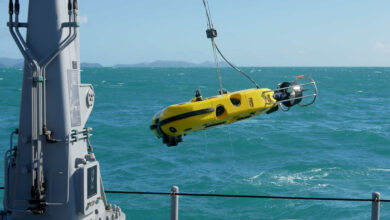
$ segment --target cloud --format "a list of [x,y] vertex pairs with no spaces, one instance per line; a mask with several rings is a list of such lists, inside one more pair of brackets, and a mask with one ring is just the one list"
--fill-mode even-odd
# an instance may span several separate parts
[[375,44],[375,48],[380,49],[384,48],[385,46],[385,44],[379,41],[378,40]]
[[374,46],[375,49],[389,53],[390,53],[390,44],[387,44],[380,41],[377,41]]
[[78,18],[78,22],[79,20],[80,24],[87,24],[88,23],[88,19],[87,15],[79,15]]

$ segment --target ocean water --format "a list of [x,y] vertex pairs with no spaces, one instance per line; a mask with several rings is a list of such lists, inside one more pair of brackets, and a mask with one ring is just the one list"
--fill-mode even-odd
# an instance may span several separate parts
[[[263,115],[229,125],[189,134],[178,147],[168,148],[149,129],[153,114],[169,105],[187,101],[194,97],[196,87],[200,89],[204,97],[216,95],[218,87],[215,70],[211,68],[91,68],[82,70],[82,82],[93,84],[96,94],[95,107],[88,123],[94,130],[92,140],[95,155],[100,162],[105,190],[155,191],[169,192],[172,185],[180,186],[180,192],[193,193],[213,193],[288,196],[371,198],[371,192],[380,191],[383,199],[390,199],[390,68],[270,68],[244,68],[262,87],[275,88],[279,82],[292,80],[298,75],[303,74],[311,76],[318,82],[319,96],[315,104],[306,108],[295,107],[287,113],[279,111],[269,115]],[[371,202],[346,202],[257,199],[180,197],[180,219],[370,219]],[[18,124],[22,69],[0,69],[0,155],[8,148],[9,134]],[[170,197],[145,195],[108,195],[109,202],[120,206],[130,219],[170,219]],[[223,86],[230,91],[245,89],[253,86],[244,77],[229,69],[222,69]],[[382,203],[381,219],[390,219],[390,204]],[[0,163],[0,182],[3,181],[3,163]]]

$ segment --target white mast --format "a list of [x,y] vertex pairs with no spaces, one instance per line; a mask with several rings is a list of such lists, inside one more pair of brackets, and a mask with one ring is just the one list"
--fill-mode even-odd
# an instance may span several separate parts
[[[30,1],[28,13],[28,23],[19,23],[19,0],[15,0],[15,4],[10,0],[9,14],[10,18],[8,25],[12,36],[25,59],[19,129],[11,134],[11,141],[14,134],[19,134],[17,147],[11,145],[5,156],[5,176],[4,209],[1,215],[2,219],[54,219],[58,220],[79,219],[125,219],[125,216],[118,207],[107,204],[100,175],[99,164],[94,155],[89,141],[91,128],[84,128],[94,104],[94,91],[92,85],[80,83],[80,67],[78,25],[77,21],[78,7],[77,0],[50,0]],[[27,28],[27,37],[25,41],[18,28]]]

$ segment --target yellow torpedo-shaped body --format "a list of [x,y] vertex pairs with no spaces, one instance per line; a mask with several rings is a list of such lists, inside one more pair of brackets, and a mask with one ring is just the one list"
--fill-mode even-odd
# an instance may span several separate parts
[[151,127],[158,138],[163,138],[163,142],[170,146],[175,146],[177,143],[182,141],[182,135],[220,125],[227,124],[246,119],[269,111],[272,109],[277,108],[277,104],[266,104],[269,103],[275,103],[276,101],[273,97],[273,93],[268,89],[263,88],[261,89],[251,89],[234,92],[211,97],[201,100],[193,99],[189,102],[181,104],[172,105],[157,113],[153,118]]

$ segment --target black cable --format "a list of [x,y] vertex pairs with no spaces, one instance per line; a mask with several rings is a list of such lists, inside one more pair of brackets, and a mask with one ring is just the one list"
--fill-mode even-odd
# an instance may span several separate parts
[[228,65],[229,65],[234,69],[240,73],[244,76],[254,84],[256,88],[259,88],[258,84],[247,74],[234,65],[225,58],[225,57],[219,49],[217,45],[215,43],[215,46],[217,50],[220,55]]
[[[378,200],[370,199],[348,198],[335,198],[313,197],[299,197],[277,196],[269,196],[247,195],[242,195],[220,194],[208,194],[200,193],[202,194],[194,193],[175,193],[175,195],[182,196],[206,197],[218,197],[241,198],[249,198],[270,199],[274,199],[297,200],[307,200],[330,201],[339,201],[362,202],[390,202],[390,200],[384,200],[382,199]],[[156,192],[144,192],[122,191],[113,191],[107,190],[106,193],[111,194],[127,194],[150,195],[172,195],[172,193]]]
[[119,191],[105,190],[105,193],[112,194],[131,194],[148,195],[171,195],[171,193],[157,192],[142,192],[126,191]]
[[[189,193],[175,193],[174,195],[182,196],[205,197],[217,197],[240,198],[247,198],[270,199],[274,199],[297,200],[306,200],[329,201],[339,201],[362,202],[386,202],[386,203],[390,202],[390,200],[381,199],[377,200],[373,199],[348,198],[337,198],[315,197],[299,197],[277,196],[270,196],[248,195],[239,195],[225,194],[221,194]],[[134,191],[118,191],[106,190],[105,193],[110,194],[127,194],[150,195],[173,195],[172,193],[160,192],[144,192],[138,191],[140,192]],[[0,189],[4,189],[4,187],[0,187]]]

